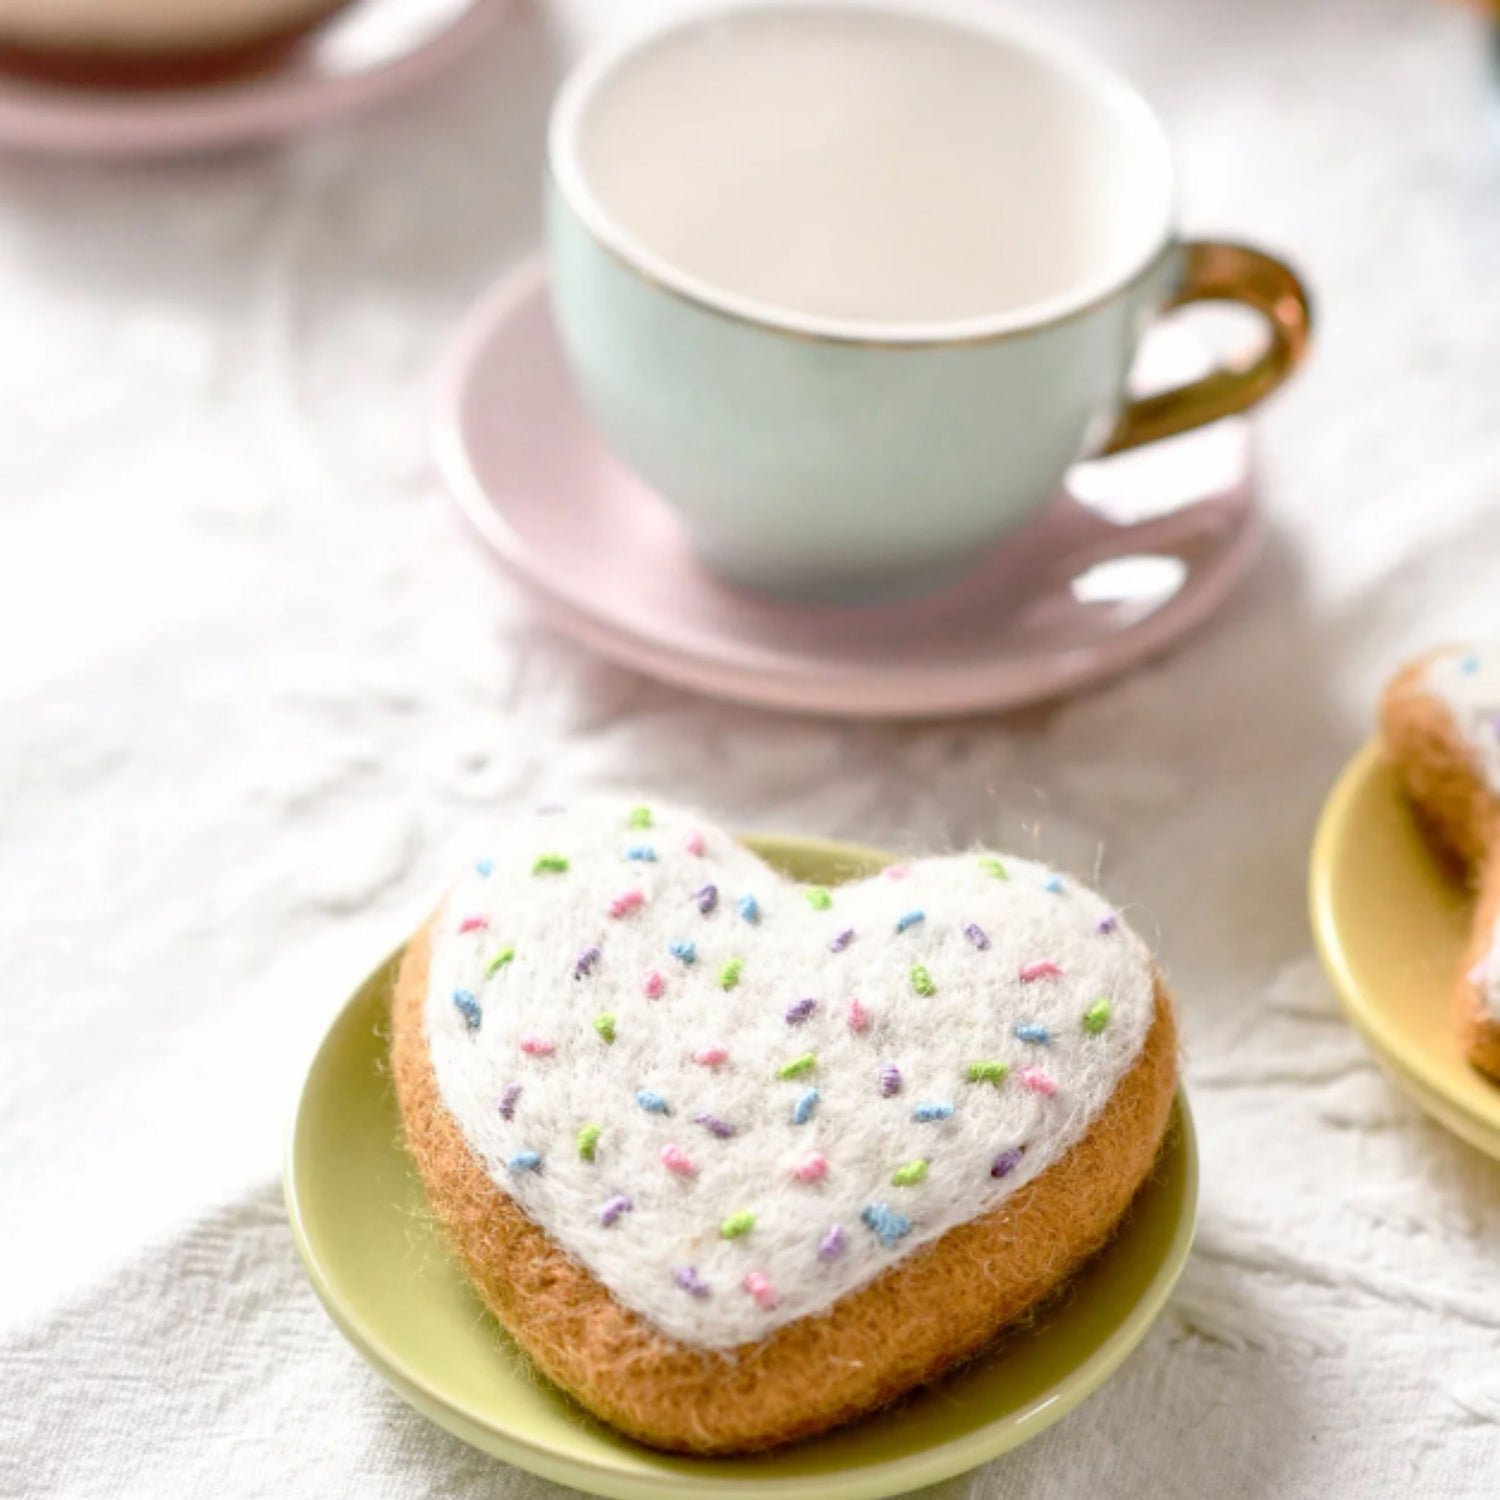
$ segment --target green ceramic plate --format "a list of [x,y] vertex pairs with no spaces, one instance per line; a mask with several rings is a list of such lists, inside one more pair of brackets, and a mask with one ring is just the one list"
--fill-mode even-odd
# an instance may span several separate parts
[[[533,1370],[472,1294],[426,1215],[423,1191],[399,1144],[399,1122],[385,1067],[388,999],[397,959],[393,957],[368,978],[337,1018],[313,1061],[295,1117],[285,1168],[285,1193],[292,1230],[313,1285],[337,1325],[375,1369],[414,1407],[471,1445],[549,1479],[616,1500],[655,1500],[675,1496],[775,1497],[779,1500],[869,1500],[941,1481],[1017,1446],[1072,1410],[1114,1372],[1159,1314],[1187,1258],[1195,1222],[1198,1166],[1190,1115],[1181,1095],[1163,1160],[1115,1239],[1038,1319],[951,1378],[870,1420],[767,1456],[737,1460],[684,1458],[657,1453],[616,1434],[594,1420]],[[828,884],[873,873],[887,860],[875,851],[804,840],[762,838],[746,840],[767,861],[800,881]]]
[[1500,1087],[1467,1063],[1450,1020],[1451,1003],[1473,916],[1473,892],[1437,854],[1421,830],[1392,763],[1373,741],[1347,767],[1326,803],[1314,845],[1310,883],[1313,927],[1323,961],[1353,1022],[1391,1078],[1441,1124],[1482,1151],[1500,1159]]

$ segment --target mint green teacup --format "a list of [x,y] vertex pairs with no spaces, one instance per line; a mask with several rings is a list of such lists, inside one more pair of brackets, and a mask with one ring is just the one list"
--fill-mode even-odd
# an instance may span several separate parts
[[[1231,244],[1184,243],[1175,236],[1173,171],[1162,129],[1137,93],[1105,68],[998,12],[915,0],[764,0],[720,6],[634,36],[583,61],[559,94],[549,132],[548,219],[553,305],[584,398],[614,449],[674,508],[707,564],[746,586],[796,597],[855,602],[919,593],[941,584],[1047,504],[1073,461],[1167,436],[1247,408],[1280,383],[1298,363],[1309,325],[1308,301],[1291,270],[1261,253]],[[1164,308],[1203,299],[1240,300],[1264,315],[1272,338],[1257,362],[1142,401],[1125,402],[1124,385],[1141,333]]]

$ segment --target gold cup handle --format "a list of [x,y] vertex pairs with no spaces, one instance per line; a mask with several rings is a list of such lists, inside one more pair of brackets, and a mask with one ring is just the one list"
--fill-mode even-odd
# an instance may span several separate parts
[[1270,335],[1268,346],[1247,367],[1221,369],[1179,387],[1128,403],[1103,451],[1107,454],[1153,442],[1244,411],[1261,400],[1288,378],[1304,359],[1312,325],[1311,299],[1296,274],[1284,263],[1260,251],[1233,243],[1202,241],[1183,244],[1184,270],[1181,283],[1162,311],[1204,301],[1240,302],[1265,319]]

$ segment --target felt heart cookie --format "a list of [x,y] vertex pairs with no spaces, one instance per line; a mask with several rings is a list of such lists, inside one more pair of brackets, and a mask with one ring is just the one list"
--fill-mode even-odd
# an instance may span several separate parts
[[408,1139],[433,1204],[487,1303],[548,1373],[600,1415],[651,1443],[711,1453],[762,1446],[821,1429],[890,1398],[979,1347],[1066,1276],[1115,1226],[1157,1153],[1175,1084],[1175,1047],[1169,1008],[1147,951],[1116,913],[1083,886],[1031,862],[975,853],[913,862],[852,886],[807,889],[782,878],[723,831],[679,810],[604,802],[516,820],[503,828],[408,951],[397,987],[392,1061]]
[[1464,646],[1441,649],[1404,668],[1386,691],[1381,714],[1383,736],[1419,809],[1440,840],[1467,865],[1480,890],[1466,959],[1455,986],[1454,1019],[1470,1060],[1482,1070],[1500,1079],[1500,648],[1483,651]]

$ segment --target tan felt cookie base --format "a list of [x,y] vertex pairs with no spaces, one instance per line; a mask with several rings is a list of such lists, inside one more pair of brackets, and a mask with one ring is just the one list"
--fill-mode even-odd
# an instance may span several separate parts
[[1458,859],[1479,885],[1480,900],[1453,1006],[1455,1022],[1468,1059],[1478,1068],[1500,1079],[1500,1026],[1490,1017],[1484,997],[1468,976],[1488,952],[1500,907],[1500,803],[1484,781],[1445,704],[1423,690],[1424,659],[1405,666],[1388,687],[1381,705],[1380,723],[1383,739],[1415,804],[1447,852]]
[[1169,1117],[1177,1079],[1176,1033],[1168,996],[1158,980],[1155,1018],[1140,1056],[1084,1137],[1066,1155],[991,1214],[953,1229],[834,1305],[827,1315],[790,1323],[765,1340],[725,1354],[673,1342],[610,1296],[602,1284],[564,1252],[492,1183],[440,1099],[423,1026],[431,941],[425,928],[406,949],[393,1002],[392,1066],[408,1146],[424,1181],[430,1203],[486,1304],[544,1372],[603,1419],[652,1446],[701,1454],[749,1451],[808,1437],[879,1407],[976,1352],[1061,1283],[1110,1236],[1154,1163]]

